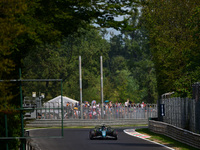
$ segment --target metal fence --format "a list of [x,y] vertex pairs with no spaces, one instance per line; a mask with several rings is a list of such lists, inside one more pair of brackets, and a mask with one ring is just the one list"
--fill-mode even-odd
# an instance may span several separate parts
[[[127,107],[121,105],[119,106],[114,106],[110,107],[106,106],[103,107],[103,115],[101,113],[101,107],[96,106],[95,108],[92,106],[87,107],[83,106],[83,119],[103,119],[109,120],[116,119],[124,118],[131,119],[147,119],[150,117],[157,117],[157,104],[146,104],[145,107],[141,107],[140,105],[131,105]],[[62,109],[58,107],[59,108],[54,107],[54,105],[50,104],[48,104],[50,105],[43,108],[38,108],[36,114],[37,112],[37,119],[61,119],[62,115]],[[63,113],[64,119],[80,119],[81,117],[81,111],[80,106],[73,107],[71,106],[67,106],[63,107]]]
[[165,110],[165,115],[163,116],[162,117],[163,122],[165,122],[181,128],[189,130],[193,132],[200,133],[200,101],[196,101],[195,99],[183,98],[171,98],[169,99],[162,99],[160,100],[160,104],[164,104]]

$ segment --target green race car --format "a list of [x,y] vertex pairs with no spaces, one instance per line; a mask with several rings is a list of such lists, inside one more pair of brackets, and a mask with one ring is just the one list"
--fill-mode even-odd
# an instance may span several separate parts
[[93,129],[91,129],[89,133],[89,137],[91,140],[96,139],[112,139],[117,140],[118,138],[118,136],[117,131],[109,126],[101,125],[103,126],[97,126]]

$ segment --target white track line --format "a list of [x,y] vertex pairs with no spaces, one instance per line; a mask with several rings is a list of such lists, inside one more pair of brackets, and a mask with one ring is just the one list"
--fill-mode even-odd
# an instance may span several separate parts
[[[136,136],[130,132],[126,131],[131,129],[126,129],[124,130],[123,130],[126,134],[137,137],[144,140],[151,142],[155,144],[157,144],[171,150],[176,150],[172,148],[162,144],[152,141],[148,139],[146,139],[150,137],[144,138],[145,135],[140,134],[142,135],[140,136]],[[136,132],[136,131],[132,131],[136,129],[132,129],[131,128],[132,132]],[[137,132],[139,135],[140,133]]]

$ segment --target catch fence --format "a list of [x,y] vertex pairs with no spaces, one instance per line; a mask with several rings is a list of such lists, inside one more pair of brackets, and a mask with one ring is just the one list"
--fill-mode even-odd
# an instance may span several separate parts
[[[94,108],[93,106],[85,107],[83,104],[83,119],[87,120],[88,119],[103,119],[108,120],[125,118],[126,119],[145,119],[157,117],[157,104],[146,104],[143,108],[139,105],[131,105],[127,107],[126,107],[122,105],[118,106],[107,107],[109,106],[104,105],[103,110],[103,115],[101,115],[101,107],[95,106]],[[61,119],[62,115],[62,109],[58,107],[54,107],[54,104],[49,103],[49,107],[48,105],[42,108],[37,108],[37,110],[36,115],[37,119]],[[64,106],[63,109],[63,119],[80,119],[81,117],[80,105],[75,107],[68,105],[70,106]]]
[[165,112],[163,117],[162,115],[162,121],[166,123],[168,123],[177,127],[178,127],[189,130],[193,132],[200,133],[200,101],[196,101],[195,99],[183,98],[171,98],[169,99],[162,99],[160,100],[160,104],[164,104],[164,106]]

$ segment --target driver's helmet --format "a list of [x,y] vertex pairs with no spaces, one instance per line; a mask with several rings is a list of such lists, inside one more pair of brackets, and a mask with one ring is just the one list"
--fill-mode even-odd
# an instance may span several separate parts
[[105,130],[106,128],[106,126],[104,124],[102,127],[102,130]]

